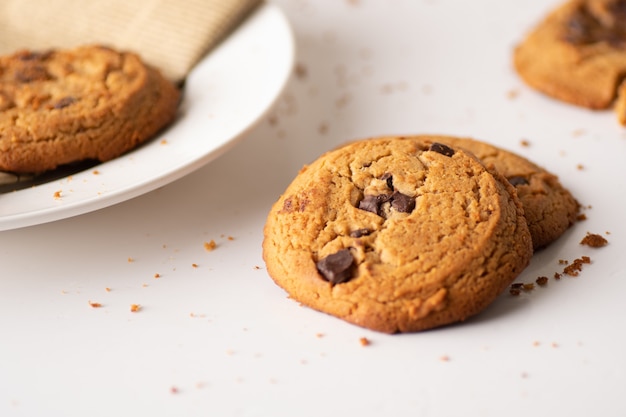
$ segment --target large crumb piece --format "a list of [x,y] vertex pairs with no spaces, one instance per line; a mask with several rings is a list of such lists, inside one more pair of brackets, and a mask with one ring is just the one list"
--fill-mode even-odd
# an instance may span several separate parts
[[203,245],[205,250],[209,251],[213,251],[217,246],[216,242],[213,240],[212,240],[208,242],[204,242],[204,244]]
[[607,239],[597,234],[588,233],[581,241],[580,244],[585,245],[596,248],[606,246],[608,243]]

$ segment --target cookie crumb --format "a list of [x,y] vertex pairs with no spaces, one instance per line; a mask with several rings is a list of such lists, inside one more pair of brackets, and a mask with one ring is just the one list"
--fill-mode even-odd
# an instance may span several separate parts
[[131,304],[130,307],[130,311],[133,312],[137,312],[141,310],[141,306],[138,304]]
[[179,389],[177,387],[173,386],[170,389],[170,393],[174,394],[178,394],[179,393]]
[[297,63],[294,68],[294,73],[297,79],[301,80],[305,80],[307,78],[308,74],[308,70],[306,66],[302,63]]
[[581,164],[577,164],[576,167],[577,170],[584,170],[584,166]]
[[571,264],[564,268],[563,273],[564,273],[570,276],[578,276],[580,271],[582,270],[583,263],[584,264],[589,264],[591,263],[591,259],[587,256],[583,256],[580,258],[578,258],[574,260]]
[[512,100],[517,98],[520,95],[519,90],[514,89],[507,91],[507,98]]
[[131,263],[135,261],[134,260],[132,257],[128,257],[127,260],[127,262]]
[[323,338],[325,336],[324,333],[316,333],[315,337],[316,336],[318,338]]
[[562,275],[560,273],[556,272],[554,274],[554,278],[555,280],[559,280],[560,279]]
[[447,355],[443,355],[438,359],[442,362],[448,362],[450,361],[450,357]]
[[541,276],[536,279],[536,283],[540,286],[545,286],[548,282],[548,278],[545,276]]
[[102,304],[98,302],[95,302],[89,301],[89,305],[93,308],[101,308],[102,306]]
[[107,292],[111,292],[111,288],[109,287],[105,287],[105,291]]
[[371,341],[365,337],[361,337],[359,341],[362,346],[369,346],[371,343]]
[[160,142],[161,145],[167,145],[168,143],[166,139],[162,139]]
[[198,268],[198,264],[194,263],[192,263],[192,268]]
[[595,248],[606,246],[608,243],[607,239],[606,239],[598,234],[596,234],[588,233],[580,242],[581,245],[586,245]]
[[581,213],[577,215],[576,218],[577,221],[583,221],[587,220],[587,218],[586,214],[582,213]]
[[59,200],[57,199],[61,199],[62,190],[57,190],[59,191],[55,191],[53,195],[53,198]]
[[530,141],[526,139],[521,139],[520,141],[520,145],[523,147],[530,147]]
[[208,241],[210,242],[204,242],[204,244],[203,245],[205,250],[210,252],[211,251],[215,250],[217,246],[216,242],[213,240]]
[[155,279],[157,279],[161,277],[162,276],[158,273],[155,273],[154,276]]

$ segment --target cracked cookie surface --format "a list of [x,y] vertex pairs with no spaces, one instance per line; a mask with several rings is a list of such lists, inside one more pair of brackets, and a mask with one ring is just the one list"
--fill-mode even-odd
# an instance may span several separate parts
[[606,109],[614,104],[620,124],[626,125],[626,84],[622,83],[626,75],[626,0],[570,0],[547,15],[528,35],[514,51],[514,64],[518,73],[527,84],[549,96],[572,104],[593,109]]
[[489,171],[477,158],[461,149],[434,143],[423,137],[385,137],[354,142],[324,154],[310,165],[303,168],[271,209],[264,229],[263,256],[272,279],[294,299],[305,305],[363,327],[389,333],[418,331],[461,321],[483,310],[509,285],[528,263],[532,253],[532,243],[521,205],[511,185],[499,173]]
[[120,52],[102,46],[86,46],[67,50],[52,50],[44,52],[21,51],[9,56],[0,57],[0,170],[18,173],[40,173],[68,163],[91,159],[105,161],[112,159],[132,149],[151,137],[175,118],[181,92],[155,69],[144,64],[136,54]]
[[431,136],[426,140],[435,141],[466,150],[478,157],[487,167],[495,169],[507,179],[515,188],[524,209],[524,213],[530,232],[535,250],[543,248],[557,239],[576,221],[580,205],[572,195],[560,182],[558,177],[527,159],[514,153],[484,142],[468,138],[461,138],[441,136]]

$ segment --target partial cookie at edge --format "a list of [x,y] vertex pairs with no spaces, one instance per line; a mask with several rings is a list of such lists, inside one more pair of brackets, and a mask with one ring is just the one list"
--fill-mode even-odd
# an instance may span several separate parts
[[124,153],[150,138],[174,119],[180,97],[180,91],[162,76],[159,71],[144,64],[136,54],[115,51],[102,46],[85,46],[68,50],[55,50],[44,52],[21,51],[9,56],[0,57],[0,166],[0,170],[19,173],[37,173],[53,169],[61,165],[88,159],[107,161]]

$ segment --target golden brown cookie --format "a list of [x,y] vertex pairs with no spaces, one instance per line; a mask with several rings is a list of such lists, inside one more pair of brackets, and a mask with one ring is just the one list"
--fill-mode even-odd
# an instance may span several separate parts
[[270,276],[297,301],[360,326],[388,333],[419,331],[464,320],[486,308],[515,278],[525,267],[532,255],[532,243],[521,205],[512,186],[499,173],[491,173],[477,158],[461,149],[429,142],[423,137],[385,137],[355,142],[329,152],[302,169],[270,211],[264,230],[263,254]]
[[125,153],[154,135],[175,118],[180,94],[178,89],[161,75],[159,71],[143,63],[137,55],[98,46],[86,46],[68,50],[54,50],[42,52],[21,51],[9,56],[0,57],[0,170],[21,173],[40,173],[68,163],[90,159],[106,161]]
[[579,204],[569,191],[560,182],[558,177],[523,157],[490,144],[472,139],[441,136],[432,136],[428,140],[444,143],[454,147],[461,148],[474,154],[488,167],[497,170],[514,186],[524,209],[524,214],[527,221],[535,250],[545,247],[561,236],[576,220],[580,208]]
[[611,107],[616,100],[620,103],[616,106],[620,123],[626,124],[624,87],[618,93],[619,87],[626,75],[626,0],[570,0],[549,14],[543,21],[539,23],[514,51],[514,64],[518,73],[528,85],[554,98],[573,104],[593,109],[605,109]]

